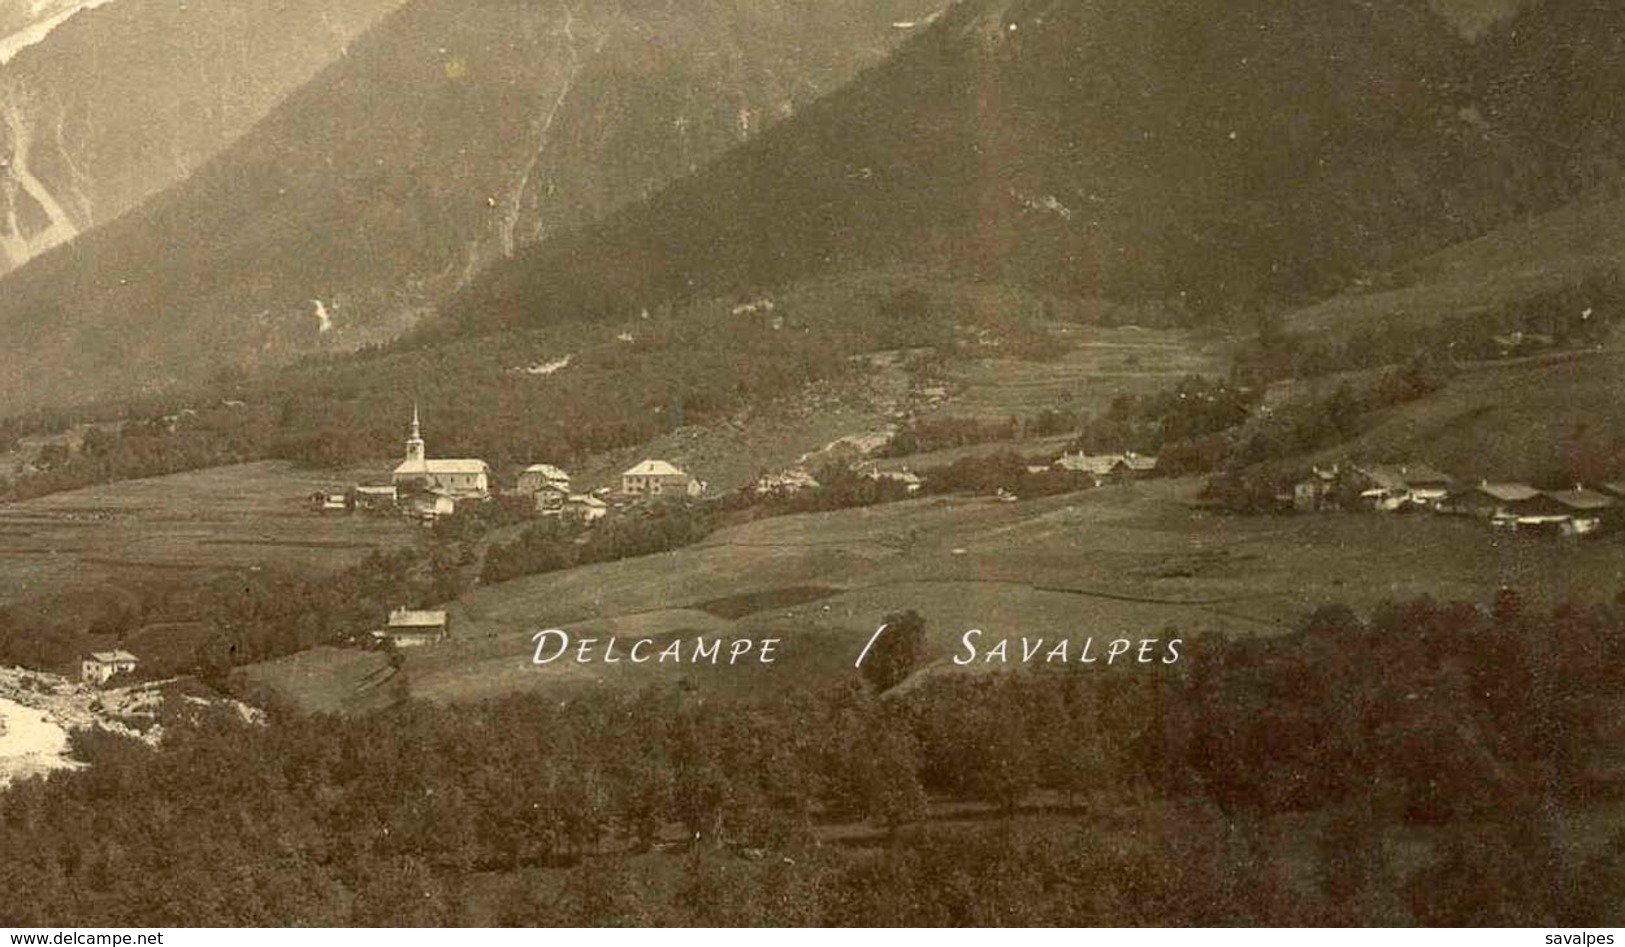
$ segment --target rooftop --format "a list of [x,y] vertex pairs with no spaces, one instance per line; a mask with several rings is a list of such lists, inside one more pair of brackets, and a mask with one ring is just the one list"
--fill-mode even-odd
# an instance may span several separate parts
[[390,613],[388,627],[392,629],[401,628],[433,628],[446,626],[447,620],[447,612],[443,610],[411,610],[399,607]]
[[678,476],[687,476],[686,472],[663,460],[646,459],[623,473],[622,477]]

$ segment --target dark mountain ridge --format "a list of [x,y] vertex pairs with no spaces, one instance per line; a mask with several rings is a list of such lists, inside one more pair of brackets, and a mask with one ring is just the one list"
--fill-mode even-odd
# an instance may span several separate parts
[[1355,276],[1477,232],[1498,219],[1503,208],[1481,203],[1482,175],[1499,145],[1463,114],[1473,104],[1471,46],[1423,2],[1233,0],[1216,10],[1166,0],[1130,5],[966,0],[884,66],[773,132],[595,230],[541,245],[492,269],[445,308],[455,324],[488,326],[648,306],[673,296],[743,292],[834,269],[920,262],[1065,293],[1168,300],[1201,314],[1285,304],[1324,295]]
[[938,0],[712,0],[678,5],[635,0],[537,4],[492,0],[410,0],[224,154],[142,208],[17,271],[0,284],[0,324],[27,343],[0,363],[0,406],[17,407],[120,390],[161,389],[222,367],[280,363],[304,353],[350,349],[394,337],[483,266],[547,235],[568,231],[647,194],[796,111],[883,54],[910,31],[893,24],[928,16]]

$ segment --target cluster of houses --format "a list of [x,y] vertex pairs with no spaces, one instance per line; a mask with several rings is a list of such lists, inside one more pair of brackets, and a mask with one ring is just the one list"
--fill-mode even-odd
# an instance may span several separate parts
[[1092,455],[1078,451],[1077,453],[1065,453],[1048,467],[1029,468],[1029,472],[1036,473],[1048,470],[1085,474],[1092,478],[1095,486],[1119,484],[1151,476],[1157,471],[1158,457],[1129,452]]
[[[362,511],[402,513],[427,524],[455,512],[459,503],[487,501],[493,494],[491,465],[474,458],[429,458],[417,409],[414,405],[410,433],[405,443],[405,458],[392,471],[389,484],[359,484],[344,492],[322,492],[310,497],[313,508],[326,512]],[[525,468],[518,477],[511,494],[531,498],[538,515],[555,516],[571,511],[590,523],[609,514],[612,502],[628,503],[655,497],[701,497],[707,484],[664,460],[645,460],[622,473],[618,489],[608,487],[585,493],[574,490],[569,474],[554,465],[538,463]]]
[[1482,519],[1501,529],[1584,537],[1604,531],[1618,514],[1625,513],[1625,482],[1603,483],[1593,489],[1577,483],[1572,489],[1543,490],[1524,483],[1480,481],[1461,485],[1448,475],[1422,462],[1396,465],[1337,464],[1316,468],[1293,484],[1291,493],[1278,498],[1298,510],[1308,512],[1336,509],[1363,509],[1384,512],[1424,511]]

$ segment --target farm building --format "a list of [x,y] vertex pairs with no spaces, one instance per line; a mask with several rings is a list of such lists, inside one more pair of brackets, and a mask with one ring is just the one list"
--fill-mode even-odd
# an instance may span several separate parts
[[1482,480],[1478,485],[1451,492],[1439,503],[1438,508],[1441,512],[1472,516],[1477,518],[1490,519],[1508,511],[1510,505],[1528,501],[1541,494],[1539,490],[1522,483],[1492,483]]
[[1391,511],[1407,505],[1435,508],[1448,496],[1452,482],[1450,476],[1422,463],[1408,463],[1399,465],[1376,465],[1354,466],[1352,470],[1355,486],[1359,489],[1361,499],[1377,510]]
[[392,483],[398,488],[411,484],[421,485],[432,491],[443,492],[455,498],[485,498],[489,492],[489,466],[481,459],[430,459],[426,457],[425,443],[422,438],[417,409],[414,405],[410,436],[406,442],[405,460],[392,472]]
[[375,638],[389,641],[398,647],[414,647],[434,644],[445,640],[449,633],[448,613],[443,610],[413,610],[402,607],[391,612],[385,629],[373,633]]
[[81,661],[81,680],[85,683],[101,687],[116,674],[130,673],[136,670],[139,662],[136,656],[124,650],[116,650],[107,652],[94,652]]
[[1602,493],[1586,489],[1577,483],[1573,490],[1555,491],[1548,495],[1567,511],[1568,521],[1563,526],[1563,532],[1568,535],[1580,536],[1595,533],[1602,529],[1604,513],[1616,505],[1616,500]]
[[1155,471],[1157,464],[1157,457],[1140,455],[1133,452],[1093,455],[1080,452],[1064,454],[1051,466],[1056,470],[1088,474],[1093,478],[1097,486],[1109,483],[1121,483],[1148,475]]
[[706,485],[686,472],[665,461],[648,459],[623,472],[621,493],[630,497],[658,496],[673,497],[697,497],[703,494]]
[[571,489],[571,480],[569,475],[558,467],[546,464],[534,464],[522,471],[518,479],[516,489],[520,494],[534,494],[548,488],[568,496]]

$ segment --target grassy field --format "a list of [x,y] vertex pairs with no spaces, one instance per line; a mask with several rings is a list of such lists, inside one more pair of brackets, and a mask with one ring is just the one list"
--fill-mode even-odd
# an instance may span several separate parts
[[1418,457],[1462,479],[1525,480],[1546,486],[1561,486],[1574,477],[1592,483],[1625,478],[1625,367],[1625,351],[1617,344],[1608,351],[1569,359],[1476,367],[1455,376],[1446,387],[1420,400],[1383,412],[1361,436],[1321,455],[1320,459],[1351,455],[1396,460]]
[[46,595],[63,595],[112,583],[158,581],[252,567],[329,571],[357,562],[371,549],[409,543],[413,528],[394,519],[338,514],[321,515],[309,509],[305,499],[316,490],[342,489],[354,480],[350,473],[328,474],[298,470],[283,462],[262,462],[101,486],[0,506],[0,602],[12,603]]
[[1224,341],[1189,331],[1073,326],[1050,327],[1065,354],[1048,362],[999,357],[977,359],[950,367],[948,374],[956,395],[935,409],[935,414],[995,420],[1034,415],[1046,408],[1067,408],[1088,413],[1102,412],[1121,394],[1150,395],[1171,387],[1184,375],[1224,376],[1229,367]]
[[[1427,593],[1443,600],[1489,601],[1502,585],[1515,585],[1535,600],[1608,597],[1625,585],[1625,560],[1616,541],[1581,544],[1497,535],[1479,523],[1444,518],[1341,515],[1236,518],[1210,514],[1190,504],[1194,483],[1168,480],[1011,504],[972,498],[933,498],[867,509],[769,519],[725,530],[695,548],[529,578],[475,591],[453,606],[454,640],[407,652],[401,692],[440,701],[463,701],[519,691],[565,695],[578,688],[627,687],[684,677],[697,686],[759,689],[849,676],[858,653],[887,612],[915,608],[929,621],[927,660],[947,672],[966,629],[984,629],[984,649],[999,637],[1098,639],[1182,636],[1189,660],[1201,660],[1201,635],[1277,634],[1319,605],[1338,600],[1360,609]],[[543,666],[532,665],[534,632],[555,626],[577,638],[639,638],[781,638],[777,663],[655,665],[579,663],[568,657]],[[254,673],[303,701],[299,675],[275,669]],[[274,664],[321,664],[323,659],[305,655]]]

